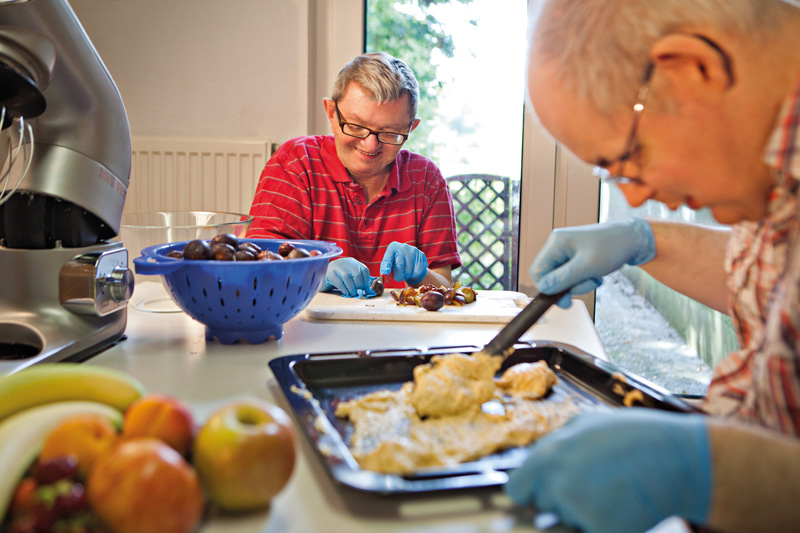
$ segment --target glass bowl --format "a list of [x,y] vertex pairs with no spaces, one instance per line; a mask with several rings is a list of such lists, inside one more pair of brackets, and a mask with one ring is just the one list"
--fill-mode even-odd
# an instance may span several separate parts
[[[219,234],[230,233],[239,238],[244,237],[253,220],[252,215],[230,212],[200,211],[144,211],[140,212],[123,212],[119,234],[119,238],[128,250],[129,260],[139,255],[145,248],[163,243],[201,239],[209,239]],[[135,310],[158,313],[181,312],[158,278],[134,274],[134,292],[130,303]]]

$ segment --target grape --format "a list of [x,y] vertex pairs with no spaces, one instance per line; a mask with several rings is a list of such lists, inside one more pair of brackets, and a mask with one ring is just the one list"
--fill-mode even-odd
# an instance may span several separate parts
[[55,516],[53,509],[43,504],[39,504],[36,508],[33,514],[36,532],[48,532],[53,531],[53,527],[55,522]]
[[37,533],[36,526],[36,519],[31,515],[27,515],[14,519],[9,526],[7,533]]
[[53,483],[61,479],[74,477],[77,473],[78,462],[76,457],[70,456],[57,457],[43,461],[38,462],[33,469],[33,477],[41,484],[46,484]]
[[83,510],[87,507],[87,498],[84,487],[81,483],[76,482],[71,485],[67,492],[58,494],[54,501],[53,510],[57,517],[66,517],[71,516]]

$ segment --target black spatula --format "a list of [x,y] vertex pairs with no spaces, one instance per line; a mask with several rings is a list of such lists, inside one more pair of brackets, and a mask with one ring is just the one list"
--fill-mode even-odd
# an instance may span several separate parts
[[501,356],[506,357],[510,354],[509,350],[530,327],[534,325],[549,308],[567,294],[567,290],[553,295],[549,295],[541,293],[537,295],[509,322],[498,333],[481,351],[489,355]]

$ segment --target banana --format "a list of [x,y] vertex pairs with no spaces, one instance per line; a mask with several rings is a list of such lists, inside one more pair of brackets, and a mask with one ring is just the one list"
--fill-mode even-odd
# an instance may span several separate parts
[[122,371],[89,364],[58,362],[60,363],[34,365],[0,379],[0,422],[14,414],[34,406],[60,401],[78,400],[93,401],[109,405],[122,410],[145,393],[145,388],[136,378]]
[[122,425],[123,415],[120,410],[102,403],[83,401],[62,401],[38,406],[19,412],[0,423],[0,497],[0,522],[5,514],[18,484],[29,467],[37,457],[47,437],[63,419],[74,415],[95,414],[106,417],[118,428]]

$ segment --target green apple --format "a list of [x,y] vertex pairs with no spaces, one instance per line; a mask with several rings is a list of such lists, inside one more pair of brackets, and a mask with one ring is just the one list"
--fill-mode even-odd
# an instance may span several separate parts
[[233,511],[248,511],[268,506],[273,497],[284,488],[291,476],[296,458],[296,437],[292,421],[284,410],[268,402],[259,400],[244,400],[227,405],[214,412],[201,428],[194,443],[193,462],[211,501],[222,510]]

